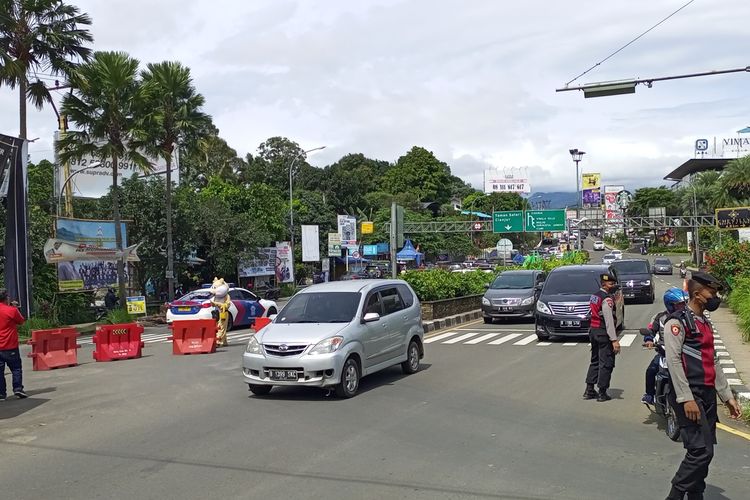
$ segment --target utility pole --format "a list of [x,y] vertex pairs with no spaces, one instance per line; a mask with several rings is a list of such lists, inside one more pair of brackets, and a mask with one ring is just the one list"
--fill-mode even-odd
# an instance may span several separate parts
[[[580,210],[582,203],[582,197],[580,187],[579,162],[580,162],[584,154],[587,154],[583,151],[579,151],[576,147],[576,149],[570,149],[569,152],[576,166],[576,219],[580,221]],[[581,251],[581,236],[580,227],[578,228],[577,249]]]

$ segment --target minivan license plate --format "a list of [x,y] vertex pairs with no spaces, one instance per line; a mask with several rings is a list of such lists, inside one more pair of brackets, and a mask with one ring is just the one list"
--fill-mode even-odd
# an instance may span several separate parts
[[569,328],[580,327],[580,321],[578,320],[564,320],[560,322],[562,327],[566,328],[565,327]]
[[297,370],[269,370],[269,377],[271,380],[282,381],[294,381],[298,380],[298,374]]

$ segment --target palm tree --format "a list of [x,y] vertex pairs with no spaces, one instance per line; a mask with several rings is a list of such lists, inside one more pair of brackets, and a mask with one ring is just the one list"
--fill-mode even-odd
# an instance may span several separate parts
[[717,201],[716,208],[746,205],[750,194],[750,156],[747,156],[729,161],[722,172],[717,183],[718,188],[716,200]]
[[12,89],[19,87],[20,138],[27,138],[27,100],[39,109],[52,100],[50,92],[37,75],[41,73],[53,76],[68,74],[77,62],[88,60],[92,51],[84,45],[94,39],[88,30],[81,27],[91,25],[91,18],[86,14],[81,14],[78,8],[64,3],[60,0],[0,0],[0,86],[7,85]]
[[150,64],[142,74],[142,81],[145,99],[145,109],[149,111],[145,121],[145,146],[147,151],[166,160],[166,194],[165,199],[166,221],[168,298],[171,302],[174,298],[174,266],[172,220],[172,182],[171,171],[174,151],[184,139],[194,134],[210,122],[210,118],[199,110],[204,104],[204,97],[197,92],[192,83],[189,69],[177,62],[166,62]]
[[[96,52],[91,60],[76,68],[69,77],[75,92],[65,97],[62,104],[62,111],[82,130],[70,132],[55,145],[61,162],[79,159],[85,155],[92,155],[108,166],[112,166],[112,188],[111,192],[113,219],[115,226],[116,246],[119,251],[123,248],[119,202],[118,181],[119,167],[123,162],[132,168],[147,171],[152,167],[145,157],[136,150],[135,143],[144,133],[139,127],[142,122],[143,101],[141,85],[138,79],[138,61],[123,52]],[[118,260],[118,279],[121,304],[125,304],[125,289],[124,260]]]

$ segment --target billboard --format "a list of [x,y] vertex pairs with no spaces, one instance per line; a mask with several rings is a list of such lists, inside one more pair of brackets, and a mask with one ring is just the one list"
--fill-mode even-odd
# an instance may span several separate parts
[[615,186],[604,186],[604,193],[605,216],[608,226],[622,227],[624,222],[623,219],[623,214],[618,204],[618,193],[624,190],[624,186],[620,185]]
[[274,276],[276,272],[276,247],[258,247],[251,257],[240,262],[238,268],[239,278],[266,276]]
[[319,226],[315,225],[301,225],[302,247],[302,262],[316,262],[320,260]]
[[527,168],[509,168],[507,169],[499,169],[485,170],[484,175],[484,191],[486,194],[497,193],[506,193],[531,194],[531,186],[529,181]]
[[[99,198],[107,194],[112,184],[112,168],[111,159],[101,160],[89,154],[77,160],[71,160],[69,164],[71,177],[69,182],[72,187],[73,197],[94,198]],[[118,161],[118,185],[125,178],[131,178],[134,174],[143,175],[164,175],[166,171],[166,161],[161,158],[155,158],[147,155],[142,151],[138,151],[148,159],[152,166],[152,171],[145,172],[133,162],[123,161]],[[172,160],[172,181],[179,184],[179,159],[176,148]],[[66,180],[64,170],[56,160],[57,168],[56,186],[61,190]],[[55,142],[57,139],[57,133],[55,133]],[[92,167],[98,163],[101,165]]]
[[[117,286],[117,261],[103,261],[86,260],[82,261],[61,262],[57,264],[58,270],[58,291],[65,292],[91,290]],[[57,218],[56,223],[56,238],[69,242],[79,243],[89,246],[111,249],[116,248],[115,237],[115,224],[109,221]],[[127,246],[127,235],[125,223],[121,223],[123,247]],[[127,280],[127,265],[126,267],[126,282]]]
[[275,274],[277,284],[282,283],[294,283],[294,264],[291,244],[288,240],[284,242],[276,242],[276,253]]
[[582,173],[582,202],[584,208],[593,208],[601,206],[601,173]]

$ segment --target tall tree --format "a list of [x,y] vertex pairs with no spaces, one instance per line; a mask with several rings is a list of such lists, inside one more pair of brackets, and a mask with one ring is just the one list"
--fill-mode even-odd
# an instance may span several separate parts
[[166,61],[158,64],[150,64],[142,74],[142,82],[145,108],[147,112],[144,129],[146,150],[153,154],[164,159],[166,163],[166,185],[165,200],[168,297],[171,302],[174,298],[174,262],[172,220],[172,170],[173,154],[178,146],[185,138],[193,135],[209,122],[210,118],[200,110],[205,102],[203,96],[197,92],[192,83],[189,69],[177,62]]
[[91,24],[91,18],[74,6],[66,4],[59,0],[0,0],[0,73],[0,86],[6,85],[13,89],[18,87],[19,95],[19,106],[20,138],[27,138],[27,101],[32,103],[36,108],[41,109],[45,103],[51,102],[51,95],[45,84],[37,75],[41,73],[54,76],[68,74],[75,64],[89,59],[91,50],[84,45],[93,41],[93,37],[85,27]]
[[406,154],[399,158],[395,165],[384,174],[382,181],[385,189],[393,194],[406,193],[422,202],[437,202],[441,204],[447,202],[451,195],[450,169],[447,164],[437,159],[432,152],[420,147],[415,146]]
[[[122,52],[96,52],[91,60],[75,69],[69,77],[75,92],[64,98],[61,111],[82,129],[70,132],[55,145],[61,162],[77,159],[90,154],[112,169],[112,187],[111,194],[113,219],[115,226],[116,248],[121,251],[123,247],[118,186],[118,177],[121,165],[133,172],[150,170],[151,166],[147,159],[135,149],[135,143],[146,134],[140,127],[142,123],[143,101],[142,89],[138,77],[139,61]],[[121,304],[125,303],[125,284],[124,262],[121,258],[117,266],[119,289]]]

